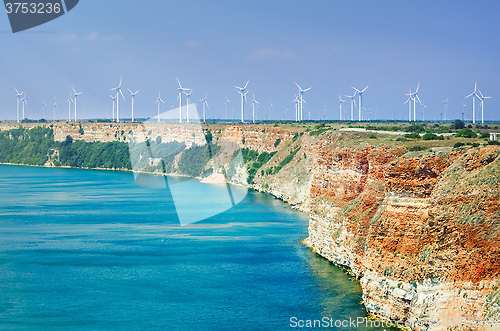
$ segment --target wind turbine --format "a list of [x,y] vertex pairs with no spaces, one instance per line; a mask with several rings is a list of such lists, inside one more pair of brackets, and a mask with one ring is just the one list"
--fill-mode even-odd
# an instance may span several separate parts
[[[479,95],[475,95],[480,99],[481,103],[481,112],[482,124],[484,124],[484,99],[487,99],[492,98],[491,96],[485,97],[484,96],[480,91],[478,88]],[[23,110],[24,112],[24,107]]]
[[207,121],[206,120],[206,116],[205,105],[208,109],[209,107],[207,101],[207,92],[204,99],[200,99],[199,101],[201,102],[202,100],[203,104],[203,122]]
[[448,105],[447,105],[449,98],[445,99],[447,100],[442,100],[440,101],[444,103],[444,119],[446,122],[447,116]]
[[296,94],[295,96],[295,99],[291,102],[295,104],[295,115],[296,119],[294,120],[299,121],[299,98]]
[[340,118],[339,116],[340,120],[341,122],[342,120],[342,104],[348,100],[343,100],[340,95],[338,95],[339,97],[339,104]]
[[425,108],[427,108],[427,106],[425,106],[423,102],[420,103],[422,107],[422,122],[426,121],[425,120]]
[[353,116],[354,116],[353,113],[354,107],[356,106],[355,101],[355,97],[357,92],[355,91],[353,95],[352,96],[346,95],[344,96],[346,97],[350,99],[351,99],[351,121],[354,121]]
[[23,113],[22,118],[23,121],[25,118],[25,105],[27,105],[26,97],[26,93],[24,91],[24,96],[21,100],[23,109],[22,115]]
[[185,95],[186,93],[186,98],[187,114],[187,121],[189,124],[189,106],[190,96],[192,92],[192,88],[191,90],[190,88],[189,93],[188,93],[184,91],[183,92]]
[[409,94],[404,94],[409,97],[408,98],[404,103],[403,105],[405,105],[407,102],[409,105],[409,122],[411,122],[411,102],[413,99],[411,90],[409,87]]
[[271,122],[272,118],[272,110],[274,107],[271,100],[270,99],[269,112],[269,119]]
[[[124,96],[121,90],[122,78],[122,76],[121,75],[119,86],[114,88],[110,89],[112,91],[116,91],[116,118],[118,123],[119,121],[119,94],[121,94],[123,98],[123,100],[125,100]],[[75,113],[76,111],[76,101],[75,103]],[[75,115],[75,119],[76,121],[76,117]]]
[[[71,102],[74,102],[71,96],[71,92],[70,95],[66,102],[68,102],[68,121],[71,121]],[[76,118],[75,119],[76,121]]]
[[17,94],[17,120],[18,124],[20,122],[19,115],[19,108],[21,97],[22,96],[24,92],[19,93],[16,88],[15,90]]
[[326,120],[326,114],[327,110],[326,105],[324,105],[324,120]]
[[112,120],[114,123],[115,119],[115,103],[117,99],[117,96],[110,95],[110,96],[112,99],[113,104],[112,105]]
[[362,100],[362,94],[369,86],[368,84],[364,89],[360,91],[352,86],[351,86],[359,95],[359,103],[358,107],[359,111],[359,121],[363,120],[362,119],[361,112],[363,107]]
[[140,91],[138,90],[134,93],[133,91],[128,88],[129,91],[131,95],[132,103],[132,117],[131,119],[133,123],[134,121],[134,101],[135,95]]
[[[75,99],[74,97],[75,110],[75,114],[74,118],[76,122],[77,120],[77,97],[81,94],[83,93],[81,92],[77,93],[75,89],[72,86],[73,93],[74,91],[74,95]],[[121,81],[120,84],[121,86]]]
[[464,121],[464,110],[466,106],[464,102],[462,100],[462,121]]
[[255,96],[253,92],[253,97],[252,102],[251,100],[253,110],[252,115],[252,122],[255,123],[255,105],[257,104],[257,107],[259,107],[258,105],[260,104],[255,98]]
[[238,94],[239,92],[241,96],[241,122],[244,123],[244,100],[246,103],[246,95],[248,92],[247,90],[245,93],[245,90],[249,82],[249,79],[243,88],[237,86],[233,86],[237,89]]
[[228,100],[226,93],[225,95],[225,99],[224,103],[225,107],[225,117],[226,121],[228,119],[227,110],[227,104],[232,101]]
[[47,105],[44,100],[43,98],[42,110],[42,114],[43,118],[45,118],[44,111],[45,106]]
[[312,87],[305,89],[305,90],[300,87],[296,82],[294,82],[299,89],[299,100],[300,104],[299,117],[302,122],[303,118],[303,93],[311,89],[312,89]]
[[475,100],[474,96],[480,99],[476,92],[477,92],[477,80],[475,83],[474,91],[469,95],[465,97],[465,99],[471,97],[472,95],[473,111],[473,123],[477,123],[475,121],[476,118],[475,113]]
[[55,121],[55,109],[57,106],[56,100],[56,96],[54,96],[53,105],[53,121]]
[[159,96],[155,103],[159,104],[158,105],[158,122],[160,122],[160,100],[162,103],[166,103],[161,99],[160,91],[159,89]]
[[179,89],[179,93],[177,101],[179,101],[179,123],[182,123],[182,93],[191,89],[186,88],[183,88],[178,78],[176,76],[176,78],[178,82],[179,86],[178,91]]

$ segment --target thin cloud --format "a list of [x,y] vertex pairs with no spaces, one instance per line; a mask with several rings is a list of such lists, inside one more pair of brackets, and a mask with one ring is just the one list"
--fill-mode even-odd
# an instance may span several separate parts
[[295,56],[293,52],[289,51],[281,51],[273,49],[263,48],[262,48],[253,52],[248,58],[251,61],[274,60],[283,60],[292,58]]
[[110,41],[123,40],[124,38],[123,36],[119,35],[101,36],[98,32],[94,31],[87,36],[82,38],[84,39],[82,40],[89,41],[101,41],[106,42]]
[[200,42],[193,40],[185,42],[184,46],[188,48],[198,48],[203,46],[204,44]]

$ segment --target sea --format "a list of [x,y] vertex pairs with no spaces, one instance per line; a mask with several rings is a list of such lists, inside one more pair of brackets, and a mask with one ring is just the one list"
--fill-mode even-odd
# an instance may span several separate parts
[[[168,189],[140,187],[131,172],[0,165],[0,330],[328,330],[392,330],[388,328],[352,323],[368,316],[362,301],[361,286],[346,271],[322,258],[300,242],[307,236],[308,215],[297,211],[273,196],[249,190],[242,201],[222,212],[192,224],[180,225],[172,195]],[[192,182],[185,187],[197,197],[209,184]]]

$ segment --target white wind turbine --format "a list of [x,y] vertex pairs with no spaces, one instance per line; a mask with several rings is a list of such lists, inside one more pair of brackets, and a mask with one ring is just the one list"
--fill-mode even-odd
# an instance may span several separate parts
[[296,94],[295,97],[295,99],[291,102],[295,104],[295,120],[298,121],[299,121],[299,98]]
[[414,98],[412,97],[412,93],[410,87],[409,89],[409,93],[404,95],[408,96],[408,99],[404,102],[403,106],[404,105],[407,103],[409,103],[409,122],[411,122],[411,102]]
[[68,121],[71,121],[71,102],[74,102],[71,96],[71,92],[70,91],[70,95],[66,102],[68,102]]
[[270,99],[269,110],[269,119],[271,122],[272,118],[272,110],[274,107],[271,100]]
[[[122,77],[121,75],[119,86],[114,88],[110,89],[112,91],[116,91],[116,118],[118,123],[119,121],[119,94],[121,94],[123,98],[124,101],[125,99],[121,89],[122,81]],[[75,103],[75,110],[76,108],[76,101]],[[75,119],[76,121],[76,116]]]
[[362,117],[361,112],[363,107],[362,98],[362,94],[369,86],[368,84],[364,89],[360,91],[352,86],[351,86],[359,95],[359,103],[358,107],[359,111],[359,121],[363,120],[362,119]]
[[26,94],[26,92],[24,92],[24,96],[21,100],[23,109],[22,110],[22,120],[26,119],[25,118],[25,105],[27,105]]
[[231,102],[232,101],[228,100],[226,93],[225,95],[225,99],[224,103],[225,107],[225,117],[226,121],[228,119],[227,110],[227,104]]
[[53,121],[55,121],[55,110],[57,106],[56,100],[56,96],[54,96],[53,103]]
[[249,82],[249,79],[243,88],[237,86],[233,86],[237,89],[238,94],[239,92],[241,96],[241,122],[244,123],[244,102],[246,102],[246,95],[248,92],[247,90],[245,93],[245,90]]
[[260,107],[257,105],[261,104],[255,99],[255,96],[253,92],[253,97],[252,101],[251,101],[253,110],[252,113],[252,122],[255,123],[255,106]]
[[206,120],[206,116],[205,105],[208,109],[209,107],[207,101],[207,92],[204,99],[201,99],[198,101],[203,102],[203,122],[207,121]]
[[339,97],[339,103],[340,121],[342,121],[342,104],[348,100],[343,100],[340,95],[338,95]]
[[129,93],[130,91],[132,102],[132,114],[131,121],[134,122],[134,103],[135,95],[140,91],[138,90],[134,93],[133,91],[128,88]]
[[[74,111],[75,113],[74,119],[76,122],[77,118],[77,97],[81,94],[83,93],[81,92],[77,93],[75,89],[72,86],[72,89],[74,93],[74,99],[75,109]],[[121,86],[121,83],[120,84]]]
[[480,91],[478,88],[479,95],[477,95],[481,102],[481,112],[482,124],[484,124],[484,99],[487,99],[492,98],[491,96],[485,97],[484,96]]
[[472,95],[473,112],[473,123],[477,123],[474,121],[476,120],[475,109],[476,108],[475,104],[475,100],[474,96],[480,99],[477,93],[477,80],[475,83],[474,91],[469,95],[465,97],[465,99],[471,97]]
[[346,97],[350,99],[351,99],[351,121],[354,121],[353,117],[354,115],[354,108],[356,105],[355,101],[355,97],[357,93],[356,91],[355,91],[352,96],[346,95],[344,96]]
[[182,92],[186,95],[186,99],[187,115],[187,121],[189,124],[189,112],[190,96],[192,92],[192,89],[189,89],[189,92],[184,91]]
[[160,102],[165,103],[162,99],[160,94],[160,90],[159,92],[159,96],[156,101],[155,103],[159,104],[158,105],[158,122],[160,122]]
[[112,99],[112,120],[114,123],[115,119],[115,105],[117,98],[117,96],[110,95],[110,96]]
[[447,100],[442,100],[440,101],[444,103],[444,119],[446,122],[447,118],[448,102],[449,98],[445,99]]
[[192,89],[184,88],[183,88],[178,78],[176,76],[176,78],[178,82],[179,86],[178,91],[179,89],[179,93],[177,101],[179,101],[179,123],[182,123],[182,94],[183,92],[186,93],[185,91],[188,91]]
[[44,100],[43,98],[42,111],[42,115],[45,120],[44,109],[46,105],[47,105]]
[[21,99],[21,95],[22,96],[24,92],[19,93],[17,89],[15,89],[15,90],[17,94],[17,122],[19,123],[20,121],[19,116],[20,118],[19,109]]
[[303,97],[303,93],[313,88],[311,87],[306,89],[302,89],[296,82],[294,82],[299,89],[299,98],[300,106],[299,113],[299,117],[302,122],[303,118],[303,104],[304,100]]

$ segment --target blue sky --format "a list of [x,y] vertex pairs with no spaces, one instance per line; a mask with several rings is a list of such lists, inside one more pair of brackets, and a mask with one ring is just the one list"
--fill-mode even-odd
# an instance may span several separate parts
[[[305,93],[305,118],[310,111],[312,119],[323,119],[325,105],[327,119],[339,119],[338,95],[352,94],[351,85],[360,88],[370,85],[363,96],[365,109],[376,109],[370,117],[384,119],[408,119],[405,93],[421,81],[419,96],[427,107],[425,119],[438,120],[443,109],[442,100],[449,98],[448,119],[461,118],[463,98],[472,92],[475,79],[482,94],[494,97],[485,101],[485,120],[500,120],[500,84],[498,80],[500,52],[499,23],[500,2],[496,1],[268,1],[178,1],[82,0],[72,11],[53,21],[23,33],[11,34],[6,13],[0,16],[0,120],[15,119],[16,101],[14,88],[27,92],[26,117],[42,118],[42,99],[49,103],[56,96],[58,118],[67,118],[68,109],[66,103],[71,85],[84,93],[77,99],[80,115],[85,105],[85,118],[106,117],[106,106],[111,107],[110,88],[115,87],[123,74],[123,87],[140,91],[135,100],[136,117],[154,116],[156,109],[155,101],[160,88],[164,102],[162,110],[166,111],[177,104],[177,75],[185,87],[193,88],[193,100],[199,100],[208,92],[209,117],[224,117],[224,93],[232,102],[229,107],[237,118],[239,109],[239,95],[233,85],[242,86],[250,78],[249,90],[261,104],[256,117],[264,120],[269,114],[269,103],[274,104],[273,119],[284,117],[286,107],[288,119],[292,118],[294,94],[299,92],[293,81],[313,89]],[[121,113],[130,118],[130,97],[127,90]],[[472,117],[471,100],[466,99],[465,120]],[[51,106],[46,106],[45,117],[50,118]],[[250,103],[246,107],[246,118],[250,118]],[[417,107],[417,120],[422,118],[421,108]],[[343,106],[350,114],[350,106],[347,101]]]

